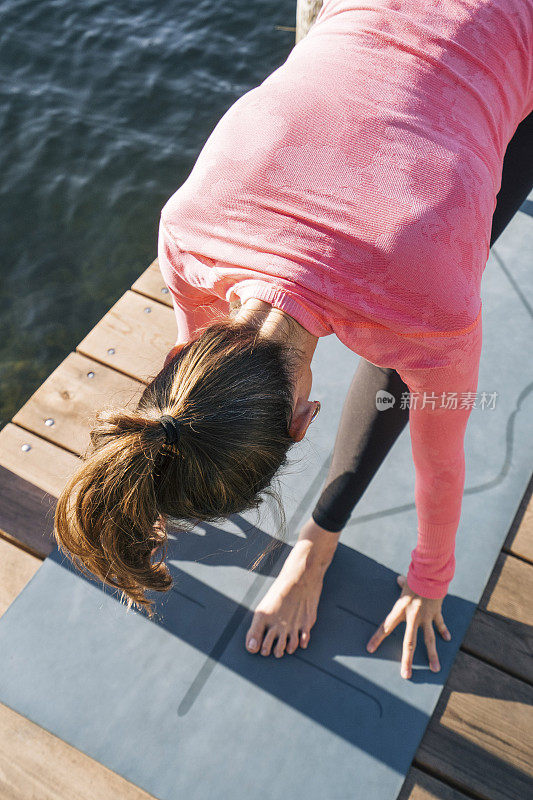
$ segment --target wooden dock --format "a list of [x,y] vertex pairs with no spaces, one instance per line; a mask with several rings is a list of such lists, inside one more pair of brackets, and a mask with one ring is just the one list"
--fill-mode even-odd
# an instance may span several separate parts
[[[88,436],[94,414],[108,402],[135,403],[144,385],[158,370],[175,339],[175,316],[156,260],[46,380],[0,432],[0,615],[4,612],[54,547],[52,532],[55,501],[67,477],[74,470],[89,441]],[[524,800],[533,793],[533,540],[532,480],[519,508],[406,779],[398,800]],[[0,705],[0,797],[4,800],[90,800],[150,798],[145,792],[4,705]]]

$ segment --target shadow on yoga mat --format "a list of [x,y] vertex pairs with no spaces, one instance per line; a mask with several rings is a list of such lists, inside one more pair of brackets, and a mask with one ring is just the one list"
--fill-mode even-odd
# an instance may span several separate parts
[[[429,669],[421,636],[414,656],[412,681],[400,679],[399,670],[404,625],[399,626],[372,656],[366,652],[366,642],[400,595],[392,571],[341,542],[326,576],[318,616],[308,648],[279,659],[247,653],[243,641],[252,616],[251,609],[281,568],[289,547],[285,543],[253,573],[248,569],[272,538],[237,514],[228,520],[235,532],[205,524],[188,534],[171,533],[167,558],[175,587],[165,595],[150,592],[157,605],[153,621],[119,603],[113,591],[79,575],[56,548],[10,608],[0,626],[0,650],[10,655],[3,667],[1,700],[159,798],[178,798],[184,790],[193,798],[209,797],[218,785],[220,797],[239,797],[241,780],[263,773],[261,796],[280,797],[305,790],[309,796],[345,797],[356,780],[364,798],[393,797],[400,788],[429,717],[423,707],[436,701],[476,606],[448,594],[443,610],[454,637],[451,643],[438,643],[442,672],[434,674]],[[317,767],[327,754],[329,768]],[[304,758],[318,769],[304,769]]]

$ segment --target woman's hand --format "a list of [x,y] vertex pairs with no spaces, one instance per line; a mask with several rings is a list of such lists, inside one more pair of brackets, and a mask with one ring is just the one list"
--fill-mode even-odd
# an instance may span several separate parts
[[422,626],[431,670],[437,673],[440,669],[433,626],[433,622],[444,640],[450,641],[451,635],[446,626],[441,611],[443,598],[437,599],[424,598],[414,593],[408,586],[406,576],[398,575],[397,580],[402,589],[402,594],[393,607],[391,611],[366,645],[369,652],[374,652],[386,636],[390,634],[401,621],[406,622],[401,663],[401,677],[410,679],[412,672],[412,661],[417,642],[418,627]]

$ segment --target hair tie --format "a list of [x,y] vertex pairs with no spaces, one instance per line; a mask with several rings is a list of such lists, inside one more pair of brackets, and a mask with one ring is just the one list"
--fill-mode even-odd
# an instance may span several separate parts
[[172,445],[178,443],[181,435],[181,424],[178,419],[168,414],[164,414],[159,418],[159,422],[164,429],[168,443]]

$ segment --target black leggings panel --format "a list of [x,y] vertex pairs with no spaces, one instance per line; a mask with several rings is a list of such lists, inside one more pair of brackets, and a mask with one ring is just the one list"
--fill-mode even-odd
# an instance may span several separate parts
[[[410,409],[401,407],[400,399],[403,392],[410,391],[395,369],[378,367],[361,357],[345,399],[328,474],[321,494],[312,513],[312,518],[320,527],[333,532],[340,532],[349,519],[353,509],[379,468],[385,457],[408,422]],[[533,112],[520,123],[507,147],[502,167],[502,181],[492,221],[490,247],[496,241],[533,188]],[[376,409],[376,392],[382,388],[396,397],[395,405],[383,412]]]

